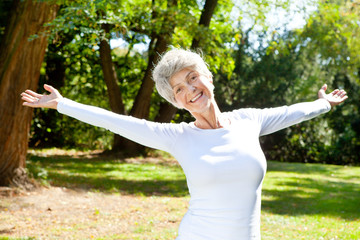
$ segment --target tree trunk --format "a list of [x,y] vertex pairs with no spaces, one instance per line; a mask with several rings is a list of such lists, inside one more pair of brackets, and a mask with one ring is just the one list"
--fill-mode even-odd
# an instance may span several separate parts
[[[149,48],[149,56],[147,68],[143,77],[142,84],[136,97],[132,108],[129,115],[142,119],[148,119],[150,110],[151,95],[153,94],[154,83],[152,79],[152,70],[155,63],[159,60],[159,56],[166,51],[167,47],[171,43],[172,35],[174,31],[176,23],[172,20],[168,20],[167,17],[171,15],[171,8],[178,6],[176,0],[168,0],[168,9],[169,11],[168,16],[165,17],[161,34],[152,34],[153,37],[151,41],[150,46],[156,45],[153,49]],[[133,154],[143,152],[144,147],[132,141],[126,139],[122,139],[122,145],[129,153]],[[153,17],[156,17],[156,12],[153,12]]]
[[104,77],[104,80],[107,86],[107,89],[109,96],[110,107],[112,111],[116,113],[123,114],[125,113],[125,110],[122,97],[122,94],[119,87],[118,81],[117,74],[115,70],[111,55],[111,49],[109,43],[107,39],[105,39],[100,41],[100,52],[101,64]]
[[167,102],[162,102],[160,105],[160,107],[157,115],[154,120],[156,122],[167,123],[171,121],[174,117],[178,109],[171,104]]
[[0,48],[0,121],[2,126],[0,129],[0,186],[6,186],[13,185],[28,188],[32,185],[28,181],[25,169],[26,165],[26,158],[28,143],[28,137],[32,115],[32,109],[23,107],[21,102],[20,93],[29,88],[36,90],[39,80],[41,64],[42,64],[47,44],[47,39],[44,35],[32,41],[28,41],[29,36],[44,30],[43,24],[54,19],[57,12],[58,6],[49,4],[44,2],[34,2],[30,0],[24,1],[17,0],[13,2],[13,6]]
[[[217,4],[218,0],[207,0],[205,4],[200,18],[199,25],[208,28],[210,24],[215,8]],[[159,111],[155,119],[155,121],[162,122],[170,122],[171,120],[175,115],[178,109],[171,104],[169,103],[162,103],[160,107]],[[200,40],[201,35],[196,35],[198,36],[194,38],[192,42],[191,49],[195,49],[199,48],[200,44]]]
[[63,51],[65,46],[71,42],[74,38],[75,34],[71,32],[67,33],[61,32],[57,32],[57,41],[54,43],[49,43],[47,47],[47,52],[45,56],[46,66],[46,82],[57,89],[61,88],[65,85],[66,73],[66,56],[56,53],[60,50]]
[[[121,114],[125,114],[125,108],[123,102],[122,94],[119,87],[117,74],[115,70],[111,55],[111,50],[110,45],[107,39],[103,39],[100,43],[100,53],[101,63],[104,79],[107,86],[108,95],[109,97],[110,107],[113,112]],[[121,138],[118,134],[114,134],[114,139],[113,143],[112,148],[115,152],[122,148]],[[109,31],[108,26],[102,26],[108,34]]]
[[[135,99],[133,107],[129,115],[142,119],[148,119],[149,115],[150,107],[151,96],[153,91],[154,85],[152,78],[152,73],[153,63],[157,62],[159,58],[159,54],[161,54],[166,51],[167,47],[168,41],[167,37],[159,37],[156,42],[154,50],[150,52],[147,69],[146,69],[142,84],[138,93]],[[124,138],[121,138],[121,148],[126,150],[128,154],[136,154],[144,152],[144,147],[134,142]]]
[[[168,0],[167,6],[168,10],[167,16],[165,16],[162,29],[162,33],[158,34],[153,34],[153,38],[150,44],[150,47],[155,41],[156,43],[154,49],[149,49],[149,56],[147,68],[139,91],[135,99],[134,104],[130,113],[134,117],[147,119],[149,116],[151,97],[153,90],[154,86],[154,82],[152,79],[152,71],[153,67],[158,61],[160,57],[158,57],[166,51],[168,46],[171,42],[172,37],[176,24],[174,20],[170,20],[172,14],[171,9],[177,6],[177,0]],[[154,11],[153,16],[158,15]]]
[[135,99],[133,107],[130,113],[133,116],[139,118],[147,119],[149,116],[151,96],[153,92],[154,85],[154,81],[152,79],[152,72],[153,66],[159,59],[159,55],[165,52],[170,41],[171,36],[159,36],[156,41],[155,48],[150,53],[148,64],[140,89]]
[[[210,24],[215,8],[218,2],[218,0],[206,0],[204,7],[202,11],[201,18],[200,16],[199,26],[204,26],[202,27],[208,28]],[[191,49],[196,49],[198,48],[201,41],[201,34],[197,34],[194,38],[192,42]]]

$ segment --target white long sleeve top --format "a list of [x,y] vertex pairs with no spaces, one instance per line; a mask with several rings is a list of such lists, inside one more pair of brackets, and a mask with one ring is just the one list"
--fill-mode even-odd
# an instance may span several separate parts
[[192,123],[157,123],[128,116],[121,115],[99,108],[78,103],[65,98],[58,103],[57,110],[61,113],[65,114],[87,123],[107,129],[146,146],[168,152],[176,158],[185,173],[190,196],[189,208],[180,225],[177,240],[237,240],[260,239],[261,189],[266,170],[266,160],[259,142],[259,136],[266,135],[317,116],[330,110],[330,104],[324,99],[275,108],[259,109],[246,108],[223,113],[230,118],[231,124],[227,127],[216,129],[199,129]]

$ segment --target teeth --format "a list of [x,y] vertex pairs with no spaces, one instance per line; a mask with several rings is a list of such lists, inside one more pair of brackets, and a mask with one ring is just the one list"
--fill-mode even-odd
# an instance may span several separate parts
[[203,95],[202,94],[202,93],[200,93],[192,99],[189,101],[194,102]]

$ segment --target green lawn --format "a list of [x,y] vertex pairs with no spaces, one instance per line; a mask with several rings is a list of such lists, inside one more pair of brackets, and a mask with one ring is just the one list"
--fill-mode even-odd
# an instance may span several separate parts
[[[262,239],[360,239],[360,167],[354,167],[314,164],[284,163],[269,161],[268,166],[268,171],[263,184],[262,201]],[[186,181],[181,169],[173,160],[149,161],[149,159],[120,159],[115,157],[75,158],[63,156],[50,156],[42,157],[33,155],[29,157],[28,166],[32,174],[45,184],[49,184],[53,186],[63,186],[73,189],[84,189],[91,192],[103,192],[111,194],[131,195],[154,201],[150,204],[164,204],[164,198],[183,202],[188,200]],[[153,221],[144,221],[127,235],[122,235],[119,239],[170,239],[169,229],[164,229],[160,231],[150,231],[153,227]],[[181,218],[184,211],[174,211],[174,219]],[[115,239],[112,235],[98,239]],[[140,236],[146,234],[145,238]]]
[[268,162],[268,172],[263,185],[262,212],[262,233],[263,239],[360,239],[360,168],[329,165],[289,163]]

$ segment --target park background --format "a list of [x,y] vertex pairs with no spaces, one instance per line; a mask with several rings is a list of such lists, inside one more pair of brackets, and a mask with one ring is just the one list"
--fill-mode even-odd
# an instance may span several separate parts
[[[182,110],[177,110],[158,96],[151,78],[151,70],[161,54],[173,46],[201,51],[214,76],[215,96],[222,112],[245,107],[265,108],[315,100],[320,87],[327,82],[329,90],[343,87],[348,93],[350,99],[325,115],[262,138],[261,142],[269,164],[268,183],[264,185],[264,205],[266,219],[264,228],[277,229],[276,235],[264,235],[269,239],[297,239],[296,234],[303,231],[303,221],[310,221],[307,226],[326,224],[305,236],[306,240],[314,236],[318,239],[354,239],[359,235],[359,170],[360,156],[360,0],[310,0],[306,1],[284,0],[241,1],[219,0],[194,1],[188,0],[79,1],[51,0],[33,1],[5,0],[0,2],[0,150],[0,185],[18,190],[8,190],[10,198],[3,199],[0,209],[3,213],[17,210],[22,204],[17,191],[33,189],[37,186],[58,187],[124,194],[141,202],[158,195],[177,198],[180,206],[186,205],[187,194],[184,177],[172,157],[164,153],[145,148],[102,129],[90,126],[50,110],[23,108],[19,95],[25,88],[43,92],[42,84],[46,83],[58,88],[63,96],[87,104],[95,105],[119,113],[161,122],[192,121],[191,115]],[[154,222],[129,231],[132,235],[124,235],[122,239],[168,239],[174,232],[146,238],[148,229]],[[21,234],[20,227],[11,223],[0,229],[0,233],[31,237],[36,233]],[[289,223],[288,215],[295,216],[293,232],[279,238],[283,230],[281,223]],[[22,222],[14,213],[3,221]],[[95,231],[92,235],[81,235],[80,238],[105,237]],[[105,217],[99,209],[94,207],[91,215]],[[176,226],[183,213],[178,214],[171,223]],[[44,232],[48,238],[56,238],[56,233]],[[309,206],[309,202],[323,202],[321,206]],[[316,165],[279,162],[318,163]],[[283,174],[284,181],[274,179]],[[298,191],[303,191],[303,195],[295,197]],[[313,221],[303,217],[313,215]],[[159,170],[159,175],[148,169]],[[19,197],[13,202],[10,196]],[[76,232],[75,227],[68,237]],[[114,175],[107,175],[110,169]],[[338,209],[338,205],[348,206]]]

